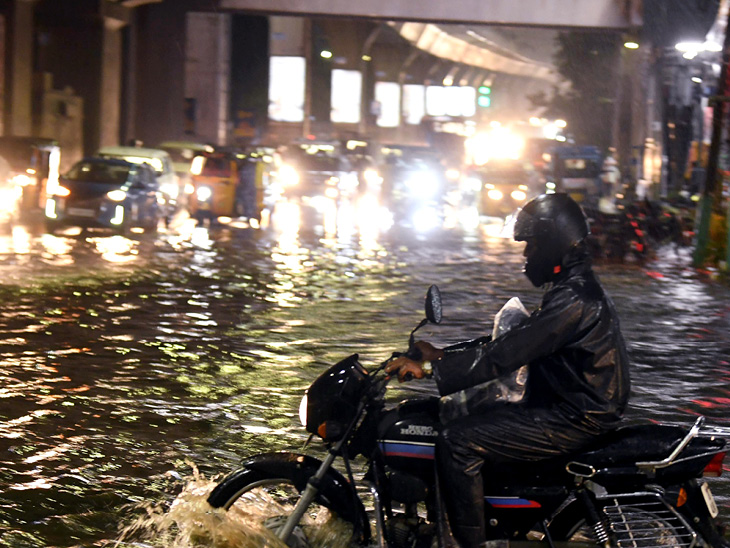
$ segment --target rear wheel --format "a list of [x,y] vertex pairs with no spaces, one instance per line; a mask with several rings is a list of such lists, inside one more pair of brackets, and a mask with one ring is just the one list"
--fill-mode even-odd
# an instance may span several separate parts
[[[687,547],[691,546],[693,542],[693,534],[686,528],[677,515],[669,513],[660,514],[639,508],[630,506],[605,507],[604,513],[608,518],[608,528],[610,528],[611,545],[620,548]],[[594,542],[601,545],[594,530],[586,524],[585,520],[579,520],[568,532],[565,540],[577,543]]]
[[[255,523],[270,532],[272,546],[279,546],[276,531],[284,525],[299,499],[301,494],[289,478],[266,477],[252,478],[250,474],[244,478],[237,472],[222,480],[207,500],[214,507],[222,507],[247,522]],[[337,517],[325,507],[315,502],[310,505],[289,539],[288,546],[292,548],[312,548],[330,546],[349,546],[353,537],[353,525]]]

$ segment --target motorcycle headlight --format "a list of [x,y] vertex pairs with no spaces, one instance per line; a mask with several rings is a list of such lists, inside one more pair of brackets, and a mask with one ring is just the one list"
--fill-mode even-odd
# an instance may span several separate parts
[[197,189],[196,195],[198,200],[202,202],[209,201],[212,196],[212,190],[206,186],[202,186]]
[[307,413],[308,399],[308,395],[305,393],[300,403],[299,410],[299,416],[301,424],[306,428],[307,424]]

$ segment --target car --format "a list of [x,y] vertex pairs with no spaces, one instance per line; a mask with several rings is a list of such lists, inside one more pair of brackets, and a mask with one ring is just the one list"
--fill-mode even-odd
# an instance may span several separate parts
[[283,197],[308,200],[323,198],[336,199],[351,194],[356,190],[358,182],[356,169],[351,166],[348,161],[340,152],[339,145],[327,142],[294,143],[285,147],[279,152],[279,163],[277,167],[275,180]]
[[73,226],[107,228],[123,233],[136,226],[151,231],[156,230],[162,215],[160,204],[163,200],[160,195],[159,182],[152,168],[146,163],[139,164],[111,158],[88,157],[83,159],[72,166],[69,171],[60,177],[57,185],[49,187],[45,210],[46,230],[51,233],[64,226]]
[[159,188],[165,199],[164,215],[167,222],[179,207],[179,201],[184,192],[181,182],[175,171],[172,159],[169,153],[160,149],[131,146],[110,146],[99,149],[96,155],[103,158],[114,158],[137,164],[146,163],[152,167],[159,183]]
[[191,175],[190,171],[193,160],[196,156],[206,152],[213,152],[214,147],[208,144],[191,141],[164,141],[155,147],[169,153],[173,163],[173,168],[179,179],[180,185],[183,190],[179,195],[178,200],[181,206],[184,206],[183,200],[186,199],[188,194],[192,193],[191,179]]

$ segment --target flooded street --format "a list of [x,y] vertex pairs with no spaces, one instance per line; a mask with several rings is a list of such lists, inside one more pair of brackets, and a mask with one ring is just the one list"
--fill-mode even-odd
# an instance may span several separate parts
[[[24,226],[0,237],[0,331],[0,545],[16,547],[114,546],[123,529],[144,514],[145,502],[167,507],[197,473],[209,479],[232,470],[244,456],[265,450],[300,449],[307,438],[296,413],[306,386],[326,367],[355,352],[367,367],[406,347],[408,334],[423,316],[423,298],[430,283],[439,284],[444,298],[444,323],[424,328],[421,335],[439,346],[490,332],[492,318],[506,300],[518,294],[529,309],[538,303],[541,295],[521,273],[523,245],[499,236],[497,228],[484,225],[465,227],[454,222],[421,233],[397,223],[388,229],[366,224],[357,209],[340,209],[321,219],[310,211],[281,207],[262,230],[233,226],[200,228],[187,221],[154,235],[127,237],[91,234],[51,236]],[[689,249],[664,250],[647,265],[599,265],[596,270],[618,308],[632,359],[633,391],[628,417],[691,423],[701,413],[712,426],[730,427],[730,290],[689,267]],[[711,483],[723,515],[730,516],[730,487],[727,476]],[[394,399],[411,388],[393,385]]]

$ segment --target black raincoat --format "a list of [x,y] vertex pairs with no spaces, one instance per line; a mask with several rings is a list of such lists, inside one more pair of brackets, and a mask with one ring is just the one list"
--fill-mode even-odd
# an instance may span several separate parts
[[554,285],[544,296],[541,306],[519,325],[496,339],[481,344],[461,345],[445,349],[445,358],[434,362],[434,376],[441,394],[446,395],[471,387],[515,371],[524,364],[530,364],[525,405],[529,407],[557,407],[568,416],[592,422],[613,423],[620,419],[628,401],[630,386],[627,353],[613,304],[602,288],[586,261],[577,261],[565,268],[554,281]]
[[436,445],[439,474],[446,479],[444,493],[453,530],[463,547],[478,546],[489,533],[484,516],[484,489],[503,465],[523,461],[537,461],[578,450],[617,425],[627,404],[630,388],[627,353],[614,306],[593,273],[586,253],[577,253],[564,261],[561,272],[556,275],[539,308],[515,327],[493,340],[484,338],[446,348],[444,358],[433,362],[434,374],[441,395],[447,395],[498,378],[528,364],[527,390],[521,403],[496,406],[486,411],[454,420],[441,431]]

